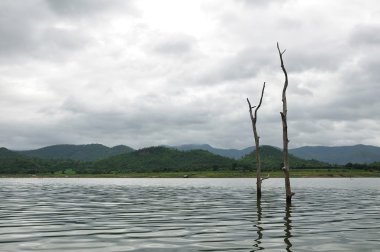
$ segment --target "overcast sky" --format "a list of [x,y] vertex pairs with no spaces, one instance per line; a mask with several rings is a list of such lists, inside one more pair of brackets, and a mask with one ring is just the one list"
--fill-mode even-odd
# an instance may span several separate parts
[[325,145],[332,146],[362,144],[380,145],[380,0],[310,0],[306,1],[254,0],[70,0],[1,0],[0,5],[0,145],[12,149],[30,149],[56,144],[77,144],[100,143],[109,146],[124,144],[136,148],[157,145],[175,145],[193,143],[207,143],[219,148],[243,148],[254,144],[246,97],[254,104],[258,103],[263,81],[267,82],[263,103],[259,111],[257,125],[262,144],[282,146],[282,133],[280,113],[282,109],[281,94],[284,80],[276,47],[277,40],[285,51],[284,60],[289,75],[288,102],[288,116],[290,148],[308,145]]

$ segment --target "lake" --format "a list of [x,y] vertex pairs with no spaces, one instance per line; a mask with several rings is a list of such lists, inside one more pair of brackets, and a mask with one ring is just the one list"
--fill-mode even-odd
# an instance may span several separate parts
[[39,178],[0,178],[0,251],[166,251],[298,251],[380,251],[380,178],[365,178],[291,179],[292,189],[296,194],[290,207],[285,206],[284,179],[268,179],[263,182],[263,194],[261,202],[256,202],[255,179],[169,179],[147,178],[135,179]]

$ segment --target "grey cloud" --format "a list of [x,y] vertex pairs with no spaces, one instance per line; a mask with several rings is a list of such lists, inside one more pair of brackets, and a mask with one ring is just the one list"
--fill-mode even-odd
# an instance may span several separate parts
[[235,134],[237,121],[235,120],[232,124],[228,121],[233,117],[231,112],[219,113],[218,108],[220,103],[213,97],[207,100],[203,99],[198,99],[194,101],[185,101],[164,93],[159,94],[151,92],[138,97],[131,103],[126,104],[124,109],[95,110],[92,106],[87,106],[76,98],[72,98],[63,103],[60,110],[67,111],[68,117],[59,124],[66,125],[65,121],[70,121],[69,125],[74,128],[77,133],[92,139],[100,135],[108,139],[113,139],[111,144],[117,143],[117,141],[136,146],[158,144],[179,144],[182,142],[192,142],[195,137],[217,145],[226,144],[226,138],[219,138],[223,135],[225,136]]
[[[84,119],[82,122],[91,126],[106,124],[108,129],[112,128],[115,130],[123,124],[124,130],[126,125],[139,130],[143,130],[147,127],[151,130],[154,128],[161,128],[165,125],[169,125],[181,127],[189,127],[201,124],[206,121],[211,112],[208,107],[204,106],[201,110],[192,103],[188,104],[183,102],[176,102],[174,97],[163,94],[157,94],[149,93],[137,97],[136,100],[126,104],[122,107],[116,108],[112,107],[99,109],[94,108],[92,101],[87,103],[79,98],[71,97],[63,102],[60,109],[80,118]],[[115,128],[108,124],[114,122]],[[167,105],[173,104],[172,107]],[[154,124],[154,127],[149,126]]]
[[299,95],[305,97],[309,96],[313,96],[313,92],[309,89],[301,86],[296,85],[298,86],[295,86],[292,90],[294,94]]
[[77,52],[86,47],[90,42],[89,38],[84,34],[78,31],[77,29],[69,30],[58,28],[54,28],[48,27],[42,31],[36,36],[34,40],[30,42],[33,47],[28,52],[23,54],[39,60],[49,60],[53,62],[57,63],[70,57]]
[[[374,136],[379,129],[379,127],[375,127],[371,126],[371,122],[363,120],[359,120],[355,122],[349,122],[343,121],[333,122],[328,120],[316,122],[319,124],[315,131],[301,134],[294,134],[294,138],[297,142],[298,145],[324,145],[331,146],[348,145],[352,145],[363,142],[371,143]],[[302,132],[303,128],[299,131]],[[367,127],[363,127],[364,124]]]
[[49,27],[43,31],[40,41],[44,47],[51,47],[52,51],[56,51],[64,49],[69,50],[75,50],[84,47],[89,40],[87,37],[82,35],[78,29],[69,30],[60,28],[53,28]]
[[350,42],[353,46],[358,45],[362,45],[379,46],[380,42],[380,25],[378,24],[360,24],[362,25],[357,25],[353,30],[350,38]]
[[0,135],[1,141],[1,145],[8,148],[18,150],[25,150],[50,145],[53,143],[66,143],[65,139],[67,139],[67,132],[59,130],[57,127],[45,127],[41,124],[35,125],[37,124],[26,123],[20,124],[12,122],[1,122],[0,128],[1,132],[7,132],[6,134],[2,133]]
[[123,7],[131,7],[130,0],[111,0],[113,1],[105,0],[63,0],[65,1],[57,0],[46,0],[49,7],[56,13],[60,15],[72,17],[82,17],[86,15],[90,15],[103,12],[112,8],[119,9]]
[[248,6],[265,7],[266,7],[272,4],[284,4],[291,0],[282,1],[284,0],[238,0],[238,1],[243,3]]
[[369,87],[374,88],[378,87],[378,86],[380,82],[380,49],[376,51],[371,51],[372,53],[369,57],[363,58],[361,64],[362,64],[361,68],[361,72],[356,74],[354,79],[356,79],[361,78],[355,82],[357,85],[361,84],[366,83],[366,85],[373,84]]
[[188,54],[192,52],[195,50],[196,44],[196,40],[193,38],[188,36],[182,35],[174,35],[170,36],[170,35],[165,37],[165,38],[154,45],[153,50],[155,52],[166,55],[170,55],[175,56]]
[[322,71],[336,71],[340,67],[341,63],[345,61],[349,56],[340,48],[335,48],[321,47],[315,48],[305,48],[296,51],[292,50],[291,52],[285,52],[284,56],[284,60],[287,67],[290,72],[298,72],[315,70]]
[[[216,66],[210,67],[200,78],[201,83],[217,83],[225,81],[250,79],[255,77],[261,72],[280,72],[278,54],[276,48],[268,46],[267,47],[257,48],[252,47],[244,49],[229,57],[226,57],[218,62]],[[304,48],[294,49],[285,52],[284,57],[285,66],[289,74],[295,74],[306,71],[311,71],[332,72],[337,71],[341,65],[348,57],[343,51],[342,49],[336,49],[325,50],[321,47],[308,50]],[[305,94],[312,94],[311,91],[304,88],[297,88],[297,92],[302,92]],[[271,78],[269,75],[267,79]]]
[[277,27],[279,30],[284,29],[288,31],[292,31],[297,33],[299,31],[304,28],[304,24],[303,21],[294,17],[280,17],[278,18]]
[[351,65],[343,70],[341,74],[341,90],[338,95],[343,106],[343,104],[349,105],[357,103],[367,106],[378,102],[379,101],[378,97],[380,93],[379,91],[380,77],[380,50],[371,50],[366,56],[362,56]]
[[[333,145],[363,143],[374,143],[373,136],[370,135],[377,130],[370,125],[375,124],[380,118],[378,111],[380,104],[378,86],[379,88],[378,74],[376,70],[378,63],[376,54],[363,58],[352,65],[340,69],[338,82],[326,83],[322,88],[315,91],[311,101],[305,99],[295,100],[292,92],[289,101],[289,128],[294,136],[295,140],[298,145]],[[330,93],[322,91],[330,90],[328,86],[335,87],[330,89],[335,91]],[[374,66],[371,71],[369,66]]]
[[217,83],[225,81],[238,80],[249,79],[254,77],[261,71],[265,69],[274,67],[276,63],[271,61],[270,53],[268,53],[268,48],[248,48],[237,52],[234,56],[226,57],[217,63],[216,66],[211,67],[200,77],[199,81],[203,83]]
[[70,113],[75,114],[85,114],[89,112],[89,108],[87,108],[85,104],[84,104],[79,100],[71,96],[70,96],[65,99],[64,100],[60,106],[61,109]]
[[25,1],[21,2],[15,1],[1,1],[0,6],[1,11],[0,20],[0,33],[2,37],[0,41],[0,54],[5,55],[9,55],[15,53],[23,54],[35,46],[35,42],[38,31],[34,28],[38,28],[41,24],[42,20],[49,14],[40,6],[33,4],[40,1]]
[[25,60],[29,58],[44,59],[50,59],[55,61],[63,57],[71,51],[75,51],[85,46],[88,40],[85,34],[74,27],[69,29],[54,27],[56,20],[40,1],[25,1],[21,2],[13,1],[1,1],[0,6],[3,12],[0,16],[0,32],[2,35],[0,42],[0,60],[10,64],[14,60]]

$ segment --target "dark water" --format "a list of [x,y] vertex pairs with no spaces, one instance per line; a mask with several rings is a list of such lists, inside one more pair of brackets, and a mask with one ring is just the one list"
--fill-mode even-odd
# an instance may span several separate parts
[[293,199],[293,206],[287,207],[284,201],[283,179],[273,179],[265,180],[263,186],[263,197],[261,202],[256,202],[255,189],[255,180],[251,179],[41,179],[34,179],[0,179],[0,251],[253,251],[261,250],[272,251],[380,251],[380,179],[292,179],[293,190],[296,194]]

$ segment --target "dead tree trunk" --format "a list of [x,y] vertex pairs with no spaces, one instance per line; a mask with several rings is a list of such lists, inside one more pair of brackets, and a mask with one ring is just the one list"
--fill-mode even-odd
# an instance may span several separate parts
[[286,70],[284,66],[283,59],[282,55],[284,54],[286,50],[285,50],[281,52],[280,47],[279,49],[279,45],[277,42],[277,47],[280,58],[281,63],[281,67],[285,76],[285,80],[283,89],[282,94],[283,110],[284,111],[280,112],[282,121],[283,131],[283,158],[284,166],[282,169],[284,173],[285,181],[286,196],[286,200],[287,204],[291,204],[292,197],[294,194],[291,190],[289,174],[289,169],[288,148],[288,144],[289,142],[287,128],[287,107],[286,92],[288,85],[288,76]]
[[[265,82],[264,82],[261,95],[260,101],[257,107],[255,106],[251,106],[251,104],[248,98],[247,99],[247,100],[249,107],[250,116],[252,123],[253,132],[255,141],[256,153],[256,168],[257,188],[257,199],[261,199],[261,184],[263,179],[261,177],[261,168],[260,151],[259,138],[260,138],[257,133],[256,125],[257,119],[257,112],[260,107],[261,106],[264,93],[265,86]],[[252,110],[252,109],[256,107],[256,108],[253,116]]]

